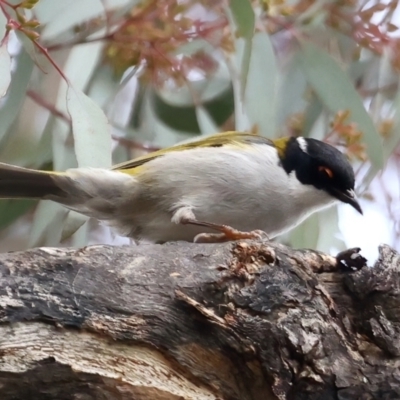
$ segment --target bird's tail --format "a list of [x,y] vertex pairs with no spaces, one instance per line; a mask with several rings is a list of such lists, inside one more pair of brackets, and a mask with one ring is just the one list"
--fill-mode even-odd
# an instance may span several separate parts
[[68,170],[64,172],[57,172],[39,171],[0,163],[0,198],[15,198],[48,199],[62,204],[71,209],[82,213],[88,216],[106,220],[114,217],[122,210],[131,210],[130,206],[138,193],[137,179],[129,174],[114,170],[91,168],[77,168]]
[[0,198],[23,198],[40,199],[65,197],[66,193],[59,187],[59,179],[56,177],[63,175],[55,172],[40,171],[14,166],[3,163],[0,163]]

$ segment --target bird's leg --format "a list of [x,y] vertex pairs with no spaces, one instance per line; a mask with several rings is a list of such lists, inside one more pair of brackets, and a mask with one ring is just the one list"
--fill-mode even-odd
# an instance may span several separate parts
[[263,237],[268,237],[264,231],[260,230],[256,230],[248,232],[239,231],[227,225],[223,225],[207,222],[197,220],[193,212],[190,208],[183,207],[177,210],[171,221],[180,224],[188,224],[205,227],[221,232],[219,233],[201,233],[195,236],[193,241],[196,243],[213,243],[231,241],[243,239],[260,239]]
[[240,231],[231,227],[227,225],[221,225],[210,223],[202,223],[198,224],[198,221],[193,221],[188,223],[190,223],[208,227],[216,230],[221,232],[219,233],[201,233],[197,235],[194,239],[194,243],[215,243],[220,242],[233,241],[243,239],[260,239],[263,237],[267,237],[266,233],[260,230],[255,230],[247,232]]

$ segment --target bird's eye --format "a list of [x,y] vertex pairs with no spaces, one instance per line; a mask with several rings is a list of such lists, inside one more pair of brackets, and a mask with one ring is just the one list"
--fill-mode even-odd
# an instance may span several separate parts
[[332,170],[327,167],[324,166],[320,166],[318,167],[319,171],[320,171],[327,175],[329,178],[333,178],[333,174]]

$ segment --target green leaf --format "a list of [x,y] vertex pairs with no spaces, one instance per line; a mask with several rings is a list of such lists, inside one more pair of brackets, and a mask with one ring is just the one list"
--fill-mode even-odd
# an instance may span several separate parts
[[25,33],[19,31],[15,31],[17,37],[20,42],[25,50],[30,56],[34,63],[45,73],[49,72],[51,65],[49,61],[44,55],[37,47],[31,39],[27,37]]
[[63,228],[63,224],[67,215],[68,211],[66,208],[58,204],[48,201],[41,201],[35,211],[35,212],[29,239],[28,247],[36,247],[41,245],[54,246],[59,245]]
[[314,214],[309,217],[303,222],[289,233],[289,241],[291,245],[295,248],[310,248],[315,249],[317,248],[319,233],[319,228],[318,215]]
[[[87,21],[96,19],[103,22],[90,28],[92,32],[102,28],[111,21],[119,20],[135,6],[141,0],[114,0],[110,1],[94,0],[77,1],[73,0],[56,1],[52,0],[40,0],[35,7],[35,12],[39,20],[45,26],[41,38],[47,41],[51,41],[62,35],[64,40],[67,37],[72,39],[76,33],[73,28],[78,27]],[[104,14],[108,14],[106,19]],[[71,35],[66,35],[67,31]]]
[[41,136],[38,144],[24,157],[25,163],[20,163],[34,168],[38,168],[45,164],[51,163],[53,156],[52,152],[52,148],[53,132],[54,122],[56,118],[54,115],[50,115]]
[[8,41],[6,39],[0,47],[0,98],[5,96],[10,84],[11,80],[11,60],[10,56],[8,52],[7,45]]
[[208,135],[216,133],[220,130],[219,129],[210,115],[204,107],[200,106],[199,105],[196,109],[197,122],[198,122],[200,129],[202,135]]
[[[92,70],[89,70],[87,74],[89,78],[88,80],[88,84],[83,86],[87,88],[86,92],[88,96],[96,102],[103,110],[107,110],[110,120],[114,118],[113,122],[116,122],[115,119],[121,118],[120,114],[124,114],[120,109],[121,102],[117,98],[121,90],[124,90],[124,84],[119,84],[110,66],[99,63],[93,66]],[[125,103],[121,107],[131,107],[130,102],[132,102],[136,93],[134,92],[129,94],[132,96],[128,99],[124,96]]]
[[230,10],[237,28],[237,35],[246,38],[251,38],[254,32],[255,24],[255,16],[253,8],[249,0],[230,0],[229,3]]
[[[393,96],[389,94],[389,90],[379,90],[374,97],[370,109],[371,114],[375,117],[375,120],[380,121],[384,119],[385,112],[388,112],[388,98],[392,98],[391,107],[391,111],[394,111],[394,124],[389,136],[384,138],[383,139],[383,151],[385,162],[387,161],[399,142],[399,134],[400,122],[399,118],[400,104],[400,96],[398,92],[392,90]],[[392,64],[392,51],[385,49],[379,60],[379,66],[374,77],[377,79],[376,86],[378,88],[389,88],[398,87],[399,81],[398,74],[393,71]],[[376,174],[378,172],[375,168]]]
[[367,146],[367,150],[370,161],[376,169],[381,169],[384,163],[381,139],[375,128],[373,123],[364,106],[362,100],[355,89],[353,84],[346,74],[340,67],[334,59],[321,49],[308,42],[302,42],[302,49],[298,56],[303,69],[308,81],[327,108],[334,113],[340,110],[349,110],[351,120],[357,123],[358,128],[364,133],[363,137]]
[[211,76],[206,76],[202,79],[195,80],[184,86],[168,85],[156,89],[157,95],[168,105],[181,107],[194,106],[200,102],[202,104],[214,101],[222,96],[231,89],[231,81],[228,69],[223,65]]
[[12,75],[11,83],[9,87],[7,97],[6,95],[5,100],[0,109],[0,141],[1,141],[11,126],[18,114],[25,97],[27,86],[29,82],[33,68],[33,62],[27,53],[23,49],[17,57],[16,64],[16,68]]
[[[302,133],[304,137],[309,137],[316,122],[321,115],[323,110],[323,106],[320,100],[317,96],[313,95],[313,97],[307,107],[304,117],[303,129]],[[316,138],[322,140],[323,137]],[[322,129],[318,131],[322,132]]]
[[111,136],[108,121],[104,113],[98,105],[81,91],[70,85],[67,92],[67,106],[72,122],[72,127],[75,145],[75,151],[79,167],[87,166],[107,168],[111,166]]
[[338,207],[334,206],[313,214],[287,234],[287,239],[291,246],[295,248],[306,248],[317,249],[329,253],[333,251],[337,252],[345,249],[345,244],[343,240],[338,237],[340,235],[338,211]]
[[[151,93],[151,105],[159,120],[171,128],[178,131],[189,133],[200,133],[201,131],[198,123],[196,107],[193,105],[191,100],[187,99],[185,92],[182,92],[184,98],[190,102],[187,106],[182,106],[172,105],[163,100],[167,94],[163,91],[163,97],[159,96],[157,92]],[[232,90],[231,86],[224,84],[220,89],[226,88],[224,91],[218,92],[218,96],[212,98],[208,101],[203,102],[201,105],[208,113],[214,121],[217,126],[222,125],[229,117],[232,113],[234,109]],[[173,97],[175,105],[179,103],[177,95]],[[180,103],[184,104],[183,99]]]
[[259,129],[261,134],[268,137],[272,137],[276,136],[276,121],[277,77],[278,74],[274,51],[268,34],[260,32],[255,34],[252,40],[252,53],[250,61],[246,91],[245,89],[244,100],[245,110],[248,116],[251,127],[255,124]]
[[291,245],[296,248],[307,248],[316,249],[329,253],[334,250],[337,252],[345,249],[345,242],[337,237],[340,233],[339,224],[338,207],[334,206],[314,214],[309,217],[303,222],[289,233],[289,241]]
[[[57,2],[50,0],[51,3],[62,3],[62,6],[58,7],[60,10],[53,18],[49,18],[49,14],[41,12],[47,22],[43,31],[42,38],[47,42],[75,41],[77,32],[88,35],[94,35],[101,37],[106,34],[109,26],[115,26],[115,22],[120,22],[140,0],[130,1],[113,0],[112,2],[105,2],[101,0],[85,0],[85,2],[79,2],[73,1],[69,4],[65,1],[61,2]],[[89,21],[97,20],[98,24],[90,24]],[[84,26],[84,30],[80,29]],[[43,0],[38,3],[41,4]],[[55,10],[52,10],[53,14]]]
[[[194,121],[198,129],[196,117],[193,107],[186,110],[191,114],[182,113],[183,107],[172,107],[170,108],[158,98],[154,92],[148,90],[143,97],[143,103],[141,109],[140,127],[138,127],[141,131],[141,137],[155,145],[161,147],[167,147],[177,143],[178,142],[189,139],[193,137],[193,132],[185,130],[186,127]],[[170,121],[170,118],[177,118],[177,123],[182,122],[184,123],[179,127],[184,129],[178,129],[174,126],[167,124],[163,117]],[[170,114],[167,116],[168,110]]]
[[168,127],[178,131],[190,133],[200,133],[200,128],[199,128],[196,116],[195,106],[191,105],[185,106],[172,106],[167,103],[160,97],[154,92],[151,101],[151,106],[154,112],[160,121],[164,123]]
[[276,123],[278,127],[283,126],[287,121],[288,117],[295,113],[302,112],[305,106],[304,93],[306,89],[307,82],[303,72],[299,65],[297,57],[291,57],[290,61],[280,74],[280,79],[276,79],[279,83],[278,94]]
[[245,40],[243,52],[240,72],[241,86],[241,97],[244,98],[247,85],[248,76],[250,68],[251,59],[252,51],[252,40],[249,38]]
[[89,220],[89,218],[79,213],[70,210],[63,224],[63,229],[61,235],[61,242],[62,242],[68,239],[74,234]]
[[322,211],[317,214],[319,223],[319,230],[318,243],[316,247],[318,250],[323,251],[329,253],[333,251],[337,252],[345,250],[346,246],[343,240],[339,238],[340,234],[339,223],[338,207],[334,206]]
[[235,26],[236,28],[236,36],[244,39],[244,45],[242,50],[240,71],[241,89],[241,97],[244,97],[247,82],[252,50],[252,40],[255,29],[255,14],[251,2],[248,0],[230,0],[229,5],[229,10]]
[[69,168],[77,167],[78,165],[74,149],[69,141],[71,136],[71,132],[70,125],[64,121],[58,118],[54,118],[50,125],[49,129],[51,129],[52,135],[52,140],[51,144],[52,149],[53,169],[56,171],[63,171]]
[[239,60],[242,54],[244,43],[243,39],[238,39],[235,44],[236,50],[236,54],[233,55],[233,57],[227,59],[227,63],[231,66],[232,72],[232,81],[233,97],[234,111],[235,129],[241,131],[245,131],[249,129],[250,125],[248,116],[245,111],[244,102],[244,94],[242,91],[242,83],[240,79],[240,74],[236,73]]
[[[88,223],[82,225],[71,238],[71,241],[67,244],[71,243],[71,246],[75,248],[81,248],[88,245],[89,241],[90,243],[91,235],[89,235],[93,232],[93,228],[92,224],[89,223],[90,219],[89,218]],[[100,240],[102,240],[102,243],[108,243],[107,237],[103,239],[103,235]]]
[[51,1],[54,13],[53,18],[49,20],[42,32],[42,40],[47,40],[45,41],[53,40],[66,31],[70,30],[86,21],[97,18],[104,17],[104,8],[100,0],[86,0],[82,2],[71,1],[73,2],[63,2]]
[[389,135],[384,140],[384,151],[385,157],[387,160],[400,143],[400,93],[398,93],[393,103],[393,106],[395,110],[394,126],[391,130]]
[[[38,167],[52,159],[51,148],[48,146],[47,150],[49,155],[45,161],[39,155],[46,151],[44,148],[40,149],[43,131],[41,126],[33,126],[31,122],[36,115],[43,115],[43,122],[46,122],[46,113],[42,113],[42,109],[36,104],[30,103],[30,100],[27,100],[17,118],[10,128],[8,133],[0,148],[0,158],[2,162],[28,167]],[[30,105],[28,110],[27,103]],[[49,140],[48,144],[52,143]]]
[[173,54],[177,56],[180,55],[190,56],[194,55],[199,52],[205,52],[211,54],[213,53],[215,49],[213,45],[211,43],[204,39],[200,38],[196,38],[188,42],[186,42],[181,45],[174,51],[173,50]]
[[5,37],[6,31],[7,19],[1,9],[0,10],[0,41]]
[[21,199],[16,200],[2,200],[0,203],[0,229],[3,229],[8,226],[12,223],[18,218],[24,214],[36,204],[37,201]]

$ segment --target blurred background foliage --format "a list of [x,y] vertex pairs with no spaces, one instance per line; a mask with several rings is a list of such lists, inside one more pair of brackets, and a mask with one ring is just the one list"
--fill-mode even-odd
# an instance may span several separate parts
[[[358,191],[364,205],[379,203],[395,246],[400,247],[400,210],[398,200],[400,142],[399,106],[400,41],[397,36],[398,1],[315,0],[67,0],[0,0],[0,161],[28,167],[61,170],[77,166],[97,166],[104,167],[180,141],[225,130],[246,130],[270,137],[285,135],[303,135],[325,140],[347,152],[357,173]],[[41,245],[80,245],[99,242],[121,243],[103,227],[57,205],[46,202],[3,200],[0,204],[0,251],[11,250]],[[298,246],[317,248],[327,251],[340,250],[346,246],[340,231],[354,220],[340,221],[338,210],[334,208],[314,216],[279,240]],[[381,178],[386,165],[391,167],[389,178]]]

